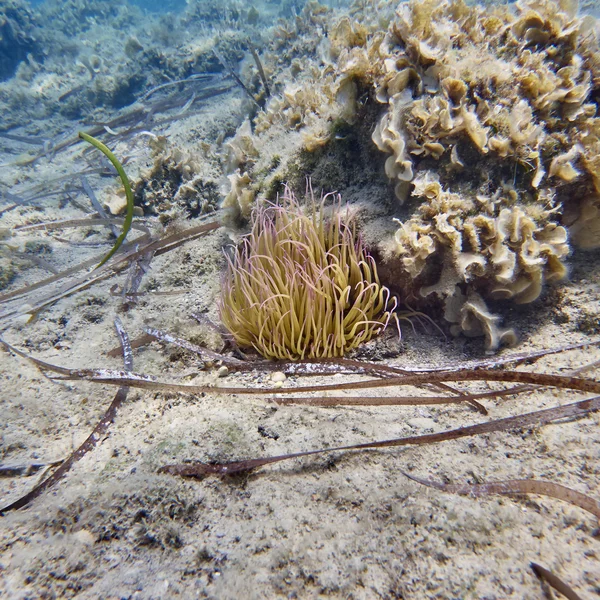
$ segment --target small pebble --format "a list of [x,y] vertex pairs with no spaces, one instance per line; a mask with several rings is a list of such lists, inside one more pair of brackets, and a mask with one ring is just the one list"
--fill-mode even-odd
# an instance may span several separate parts
[[221,378],[227,376],[229,372],[228,368],[224,365],[220,367],[219,368],[217,372],[217,376]]
[[73,537],[79,542],[84,545],[88,546],[92,546],[95,542],[95,536],[89,531],[85,529],[81,529],[73,534]]
[[282,383],[286,381],[287,377],[286,377],[285,373],[281,372],[282,371],[278,371],[271,374],[271,381],[274,383]]

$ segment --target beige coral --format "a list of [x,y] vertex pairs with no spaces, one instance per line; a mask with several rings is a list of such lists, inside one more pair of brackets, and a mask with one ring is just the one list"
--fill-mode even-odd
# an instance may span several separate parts
[[512,346],[518,341],[515,331],[511,328],[503,328],[500,324],[501,318],[490,311],[482,297],[478,293],[471,291],[465,296],[457,285],[453,293],[446,298],[444,317],[451,324],[451,332],[456,335],[463,334],[469,337],[485,336],[485,345],[488,352],[493,352],[503,345]]
[[406,139],[400,123],[402,118],[402,114],[407,104],[410,100],[410,95],[397,94],[394,98],[390,99],[390,111],[385,113],[379,122],[372,135],[373,141],[380,150],[391,153],[385,164],[385,172],[390,179],[398,179],[402,181],[411,181],[413,177],[412,162],[408,154]]
[[223,201],[221,207],[224,211],[223,221],[227,224],[234,224],[240,219],[247,220],[250,216],[255,197],[255,192],[250,188],[251,180],[247,172],[241,173],[237,171],[227,177],[230,188]]
[[[376,146],[391,155],[386,162],[386,175],[403,186],[395,185],[405,202],[407,180],[413,184],[412,199],[418,202],[416,213],[402,222],[395,234],[396,254],[411,285],[424,296],[434,294],[448,302],[458,284],[477,299],[461,304],[461,316],[452,321],[466,333],[476,331],[485,334],[490,349],[511,337],[501,334],[494,317],[486,311],[484,298],[530,303],[539,297],[545,282],[561,280],[566,274],[565,258],[570,253],[568,227],[572,242],[582,247],[600,246],[600,123],[591,91],[600,84],[600,53],[591,20],[578,16],[575,1],[521,0],[514,7],[485,8],[444,0],[420,2],[414,1],[401,5],[379,49],[385,72],[374,81],[377,101],[385,107],[372,137]],[[475,157],[468,183],[455,184],[453,176],[465,168],[464,154]],[[565,225],[560,224],[560,211],[575,213]],[[507,164],[514,165],[511,184]],[[432,168],[431,159],[440,164]],[[487,324],[478,328],[474,322]]]
[[282,123],[291,128],[300,130],[306,142],[307,150],[312,151],[330,141],[332,123],[341,118],[351,123],[355,115],[356,89],[351,77],[335,77],[333,72],[325,74],[313,66],[307,66],[303,83],[287,83],[281,95],[272,96],[265,108],[256,118],[256,133],[265,132],[276,123]]
[[[385,71],[373,80],[378,101],[389,106],[378,124],[378,138],[394,136],[403,131],[404,145],[382,144],[375,140],[379,148],[395,155],[397,164],[406,165],[411,155],[440,159],[446,150],[469,140],[482,156],[490,152],[502,158],[513,157],[524,166],[535,165],[532,187],[537,188],[557,154],[548,150],[562,145],[562,154],[568,154],[574,147],[561,132],[581,119],[594,119],[596,105],[589,100],[593,79],[597,74],[599,59],[594,56],[597,48],[588,19],[576,17],[572,2],[558,4],[549,0],[531,0],[517,3],[515,12],[504,6],[495,9],[467,6],[460,2],[410,2],[401,6],[378,50]],[[568,182],[579,176],[578,168],[565,166],[558,175]],[[412,97],[410,104],[404,97],[402,114],[398,115],[396,98],[409,87]],[[535,49],[534,44],[546,43],[563,44],[564,51],[555,47]],[[386,170],[400,180],[408,176],[407,170]],[[566,57],[555,56],[560,50]]]
[[252,131],[250,120],[246,119],[238,129],[234,137],[229,140],[225,145],[225,169],[226,173],[231,173],[242,164],[253,163],[258,158],[259,154]]
[[553,209],[540,212],[538,208],[520,204],[506,207],[511,201],[509,192],[501,192],[493,198],[479,197],[475,200],[444,190],[434,174],[426,173],[415,180],[415,192],[428,200],[420,206],[418,214],[402,224],[396,233],[397,251],[407,271],[415,278],[421,274],[429,257],[444,248],[448,248],[459,281],[470,282],[480,278],[484,280],[488,293],[494,298],[510,298],[520,303],[532,302],[540,295],[542,282],[562,279],[567,274],[563,260],[569,252],[566,229],[550,220]]
[[[404,269],[413,281],[420,281],[420,292],[423,297],[435,294],[445,301],[453,293],[457,284],[468,285],[470,290],[478,290],[488,298],[501,300],[510,299],[518,303],[532,302],[539,297],[544,282],[561,280],[566,274],[565,258],[569,252],[567,229],[551,220],[554,211],[550,208],[544,211],[520,203],[509,190],[500,190],[492,197],[478,197],[474,199],[444,190],[434,174],[428,172],[415,178],[415,192],[426,200],[420,206],[417,214],[401,224],[395,235],[396,253]],[[443,269],[437,281],[431,281],[432,273],[437,273],[435,266],[442,259]],[[484,314],[482,297],[477,302],[480,315]],[[495,344],[487,331],[488,345],[494,350]],[[493,338],[502,341],[502,335]],[[463,318],[456,322],[467,323]],[[471,331],[482,331],[476,327]]]

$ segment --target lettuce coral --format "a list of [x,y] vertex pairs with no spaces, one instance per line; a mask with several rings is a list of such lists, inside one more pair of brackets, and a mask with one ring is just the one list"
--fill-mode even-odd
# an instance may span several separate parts
[[[374,80],[377,100],[387,107],[372,136],[378,148],[391,154],[386,163],[387,176],[398,181],[395,194],[404,201],[407,181],[412,183],[412,198],[422,202],[396,233],[393,250],[387,245],[388,259],[397,256],[413,287],[416,283],[422,296],[435,293],[448,304],[454,301],[456,285],[487,298],[531,302],[539,297],[544,282],[559,280],[567,274],[564,259],[569,254],[568,232],[560,217],[575,202],[581,210],[571,221],[572,241],[585,247],[600,246],[600,239],[595,238],[600,202],[598,179],[598,119],[592,93],[600,79],[598,46],[592,19],[578,16],[575,2],[543,0],[519,0],[514,8],[469,6],[460,1],[402,3],[379,48],[377,59],[385,65],[385,75]],[[492,316],[488,317],[487,346],[494,349],[503,337],[491,333]],[[463,155],[469,157],[470,171],[465,177]],[[478,298],[480,321],[485,313]]]

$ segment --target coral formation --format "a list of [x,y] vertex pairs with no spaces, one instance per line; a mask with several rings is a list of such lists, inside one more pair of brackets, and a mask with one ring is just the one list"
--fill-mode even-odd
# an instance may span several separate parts
[[[512,186],[506,186],[496,191],[493,196],[477,195],[473,197],[445,191],[432,171],[425,171],[413,180],[414,195],[424,200],[415,215],[401,224],[388,251],[388,256],[398,256],[404,272],[408,277],[407,286],[419,285],[419,294],[424,297],[436,294],[446,302],[446,320],[462,323],[461,330],[468,335],[485,334],[488,348],[496,349],[499,341],[514,338],[504,336],[496,326],[498,319],[491,315],[486,319],[487,310],[481,296],[496,300],[512,299],[517,303],[528,303],[537,299],[541,292],[544,281],[558,281],[566,275],[564,260],[569,251],[567,230],[552,219],[556,211],[549,202],[544,206],[519,202],[520,198]],[[485,322],[482,329],[466,326],[467,320],[448,318],[448,304],[456,305],[457,297],[464,298],[458,284],[465,284],[470,294],[477,293],[478,321]]]
[[[573,240],[587,246],[596,245],[587,232],[598,228],[592,224],[600,201],[596,170],[599,122],[592,92],[600,77],[598,48],[591,20],[578,17],[575,2],[556,3],[549,0],[519,1],[514,9],[504,6],[493,9],[465,5],[461,2],[417,2],[401,5],[377,51],[386,71],[374,81],[377,99],[388,106],[373,135],[374,144],[391,155],[386,162],[387,177],[397,181],[396,194],[404,201],[407,181],[412,183],[412,197],[421,201],[415,215],[403,222],[395,236],[396,250],[405,271],[423,296],[436,292],[446,303],[455,302],[456,285],[489,298],[528,303],[538,298],[544,281],[558,281],[566,275],[564,260],[569,251],[567,230],[559,220],[572,201],[586,198],[575,221]],[[503,336],[487,331],[487,344],[493,350]],[[444,277],[435,280],[440,261]],[[465,177],[465,157],[471,166]],[[584,209],[586,226],[581,224]]]
[[[477,316],[491,350],[508,337],[496,326],[497,320],[484,306],[489,299],[530,303],[538,298],[545,282],[559,281],[567,274],[565,259],[574,245],[589,249],[600,246],[600,119],[597,114],[597,93],[600,82],[600,61],[595,18],[578,15],[576,0],[520,0],[515,5],[485,6],[467,4],[461,0],[415,0],[397,5],[393,14],[390,1],[378,3],[379,13],[355,4],[350,15],[332,24],[314,53],[318,60],[294,56],[279,89],[254,122],[258,136],[272,127],[283,126],[298,131],[308,152],[330,144],[340,121],[359,128],[359,122],[377,114],[371,137],[376,147],[387,155],[384,169],[395,190],[403,220],[393,238],[381,242],[381,249],[396,278],[388,283],[414,299],[436,297],[447,309],[461,298],[477,297]],[[471,335],[475,330],[468,320],[455,318],[458,328]],[[322,28],[323,10],[317,8],[310,18]],[[310,21],[304,12],[300,24]]]
[[380,285],[374,260],[366,251],[348,216],[343,218],[338,208],[328,220],[312,203],[312,213],[305,216],[288,189],[282,204],[255,208],[252,231],[243,240],[228,263],[220,304],[221,318],[241,348],[253,348],[263,356],[275,359],[297,359],[342,356],[384,330],[396,305],[386,288]]
[[208,155],[211,149],[206,143],[201,153],[198,148],[193,154],[167,142],[166,136],[150,137],[149,143],[154,160],[150,168],[143,171],[139,180],[134,189],[136,205],[141,207],[145,214],[157,214],[162,223],[167,223],[174,219],[182,208],[188,218],[211,212],[215,209],[219,199],[218,186],[207,173]]

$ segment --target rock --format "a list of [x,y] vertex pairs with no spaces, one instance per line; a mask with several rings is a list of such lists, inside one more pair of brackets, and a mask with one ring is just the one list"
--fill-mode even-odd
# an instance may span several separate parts
[[273,383],[281,383],[285,382],[287,378],[285,374],[286,373],[284,373],[280,371],[277,371],[272,373],[270,378]]

